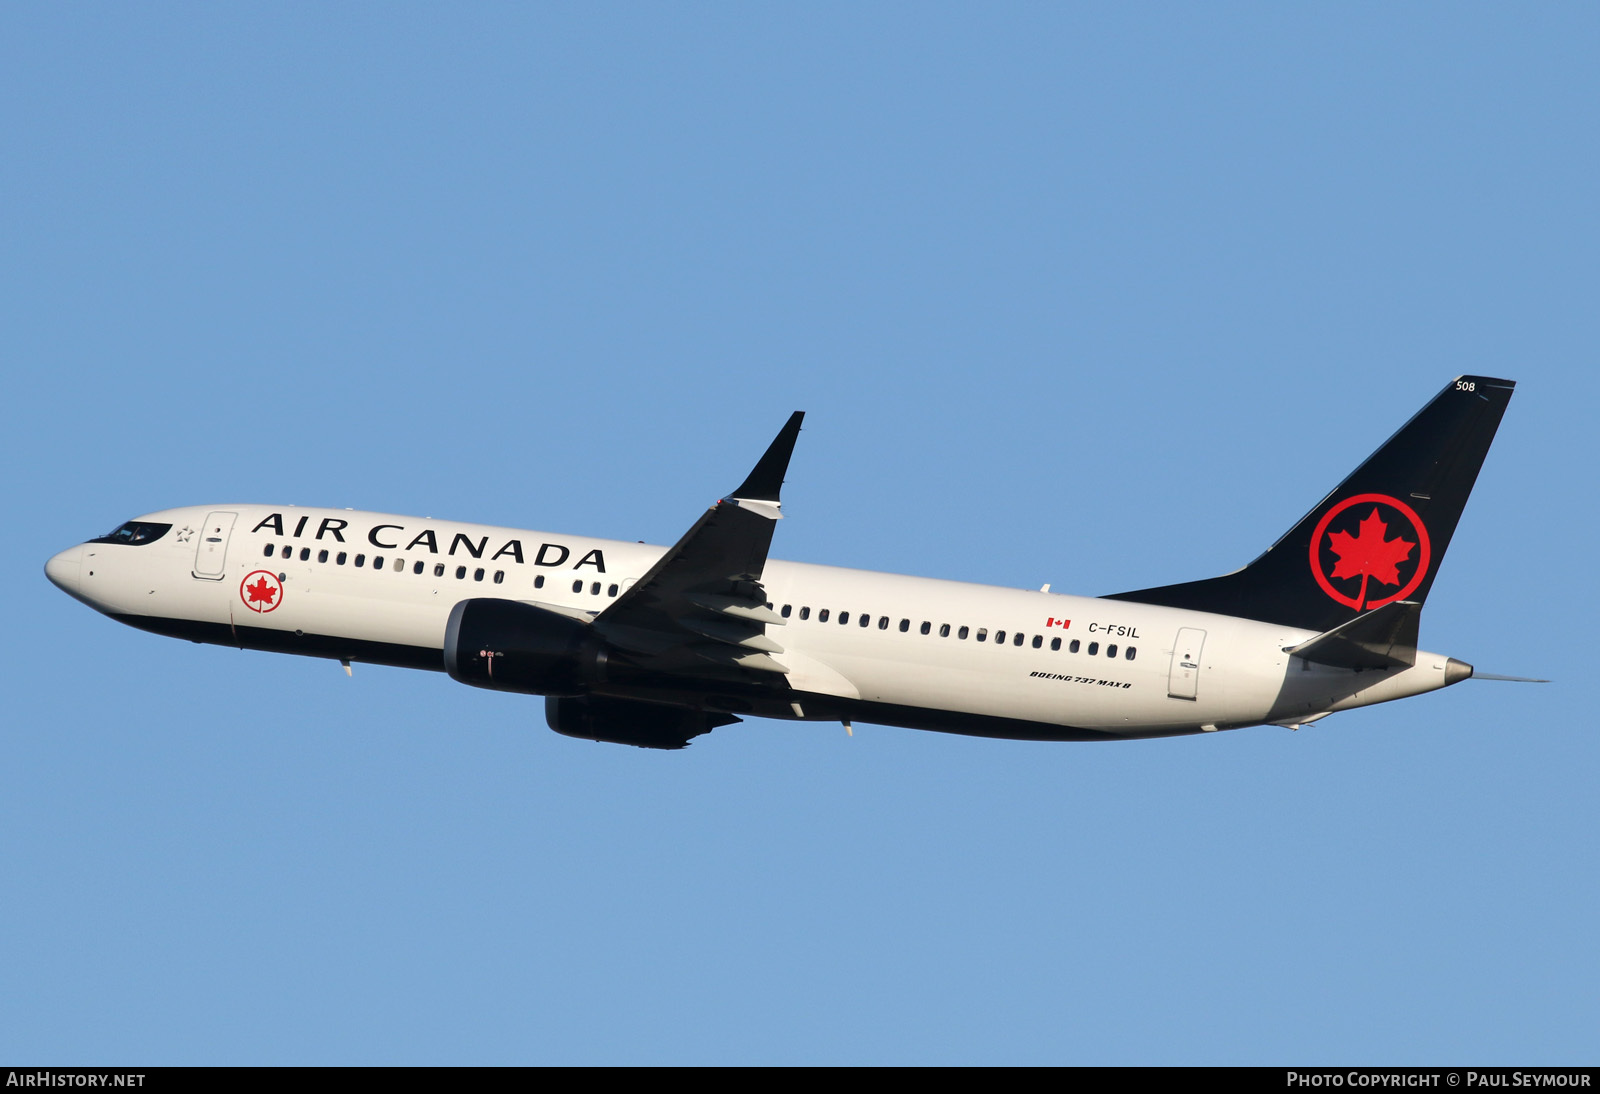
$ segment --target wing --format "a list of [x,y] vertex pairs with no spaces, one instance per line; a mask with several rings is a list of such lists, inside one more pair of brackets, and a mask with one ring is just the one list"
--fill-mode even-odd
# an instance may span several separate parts
[[667,672],[688,670],[748,678],[748,673],[783,675],[790,670],[781,660],[782,646],[766,632],[786,622],[768,606],[762,578],[776,521],[782,517],[779,491],[805,415],[797,411],[792,415],[743,483],[700,517],[690,530],[642,577],[594,619],[593,626],[607,641],[630,652],[642,666]]

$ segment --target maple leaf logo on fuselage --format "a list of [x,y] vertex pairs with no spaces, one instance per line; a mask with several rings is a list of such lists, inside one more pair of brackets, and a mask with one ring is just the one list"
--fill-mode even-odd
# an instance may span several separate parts
[[275,588],[267,584],[264,578],[259,578],[254,585],[247,587],[248,601],[253,604],[259,603],[264,606],[271,604],[277,593]]
[[239,586],[239,594],[245,606],[252,611],[264,614],[272,611],[281,604],[283,588],[279,578],[269,571],[259,570],[246,575]]

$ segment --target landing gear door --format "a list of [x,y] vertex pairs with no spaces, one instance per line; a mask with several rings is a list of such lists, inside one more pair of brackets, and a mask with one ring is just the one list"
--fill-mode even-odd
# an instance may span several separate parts
[[206,518],[198,537],[193,575],[198,578],[220,580],[224,575],[228,543],[237,514],[233,512],[211,512]]
[[1206,634],[1204,630],[1192,628],[1180,628],[1175,642],[1169,674],[1169,697],[1188,700],[1196,700],[1202,650]]

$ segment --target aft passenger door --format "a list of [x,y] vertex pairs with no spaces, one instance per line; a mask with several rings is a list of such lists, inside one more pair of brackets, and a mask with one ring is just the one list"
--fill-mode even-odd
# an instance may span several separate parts
[[209,580],[219,580],[224,576],[226,553],[231,532],[237,516],[235,512],[219,512],[209,513],[198,537],[193,576]]
[[1169,674],[1169,697],[1188,700],[1196,700],[1202,650],[1206,635],[1204,630],[1192,628],[1180,628],[1174,646]]

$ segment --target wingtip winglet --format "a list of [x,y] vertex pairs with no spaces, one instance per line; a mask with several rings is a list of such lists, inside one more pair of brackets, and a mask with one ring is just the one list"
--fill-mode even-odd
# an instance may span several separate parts
[[769,502],[775,505],[779,503],[780,493],[789,462],[796,444],[805,412],[795,410],[745,480],[729,497],[746,500]]

